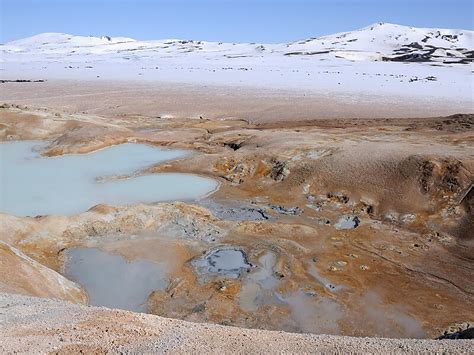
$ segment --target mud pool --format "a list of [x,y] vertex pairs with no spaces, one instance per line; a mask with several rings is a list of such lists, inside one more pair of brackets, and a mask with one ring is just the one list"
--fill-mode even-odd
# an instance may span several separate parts
[[190,174],[162,174],[140,175],[140,170],[161,162],[186,156],[186,151],[161,149],[146,145],[129,143],[115,146],[89,154],[66,155],[52,158],[42,157],[38,152],[46,144],[36,141],[15,141],[0,143],[0,211],[20,216],[51,215],[70,215],[80,213],[100,203],[117,204],[149,203],[172,200],[192,200],[203,196],[215,190],[219,184],[214,180]]
[[222,247],[210,251],[204,256],[193,261],[192,264],[196,269],[197,273],[202,280],[206,280],[210,277],[217,276],[222,276],[230,278],[238,278],[241,274],[243,272],[251,268],[251,264],[248,263],[246,255],[244,251],[238,248],[230,247]]
[[338,222],[335,224],[335,228],[338,229],[342,230],[349,229],[354,229],[358,227],[360,223],[360,219],[356,216],[345,216],[340,218]]
[[167,272],[167,267],[165,263],[156,263],[143,260],[133,261],[128,261],[119,255],[115,255],[95,248],[75,248],[68,251],[64,271],[65,275],[79,284],[88,292],[90,305],[110,307],[139,312],[147,312],[146,302],[150,293],[157,289],[164,289],[168,285]]

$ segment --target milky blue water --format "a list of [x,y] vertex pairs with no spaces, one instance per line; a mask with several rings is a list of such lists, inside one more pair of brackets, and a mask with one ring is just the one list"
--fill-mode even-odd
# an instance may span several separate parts
[[167,267],[165,263],[155,263],[142,260],[128,261],[121,256],[112,254],[95,248],[75,248],[68,251],[65,267],[65,276],[79,283],[87,291],[90,305],[123,309],[138,312],[147,312],[146,302],[150,294],[157,289],[164,289],[168,286]]
[[215,190],[218,185],[217,181],[192,174],[154,174],[138,176],[126,179],[102,179],[117,175],[128,175],[154,164],[188,155],[186,151],[161,149],[147,145],[130,143],[114,146],[89,154],[66,155],[57,157],[43,157],[34,151],[44,143],[36,141],[14,141],[0,143],[0,211],[20,216],[53,215],[73,215],[84,211],[100,203],[116,205],[141,203],[151,203],[160,201],[197,199]]

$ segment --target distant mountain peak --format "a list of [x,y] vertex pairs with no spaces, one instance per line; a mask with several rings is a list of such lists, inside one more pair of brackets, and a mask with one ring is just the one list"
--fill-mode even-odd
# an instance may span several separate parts
[[62,33],[44,33],[0,46],[4,60],[17,59],[25,60],[29,56],[33,61],[42,57],[47,61],[63,57],[69,60],[89,60],[93,58],[113,58],[123,61],[171,57],[187,57],[212,59],[253,58],[280,55],[305,57],[314,60],[343,59],[354,61],[385,61],[454,63],[469,64],[473,62],[473,31],[430,28],[418,28],[384,22],[378,22],[361,29],[287,43],[272,44],[250,43],[230,43],[193,40],[161,40],[139,41],[129,38],[104,35],[99,37],[89,36],[78,36]]

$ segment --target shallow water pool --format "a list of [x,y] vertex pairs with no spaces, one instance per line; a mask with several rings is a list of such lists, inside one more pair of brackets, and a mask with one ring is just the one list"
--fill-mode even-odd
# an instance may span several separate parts
[[121,256],[112,254],[95,248],[75,248],[68,251],[64,272],[66,276],[80,284],[88,292],[90,305],[122,309],[139,312],[147,312],[146,302],[150,293],[157,289],[165,289],[168,284],[166,263],[155,263],[143,260],[133,261],[128,261]]
[[[66,155],[52,158],[40,156],[35,150],[40,149],[44,143],[33,141],[0,142],[0,211],[20,216],[51,215],[70,215],[80,213],[100,203],[119,204],[150,203],[171,200],[187,200],[199,198],[215,190],[219,184],[214,180],[191,174],[156,174],[137,176],[132,175],[143,168],[168,160],[186,156],[187,151],[160,149],[148,145],[128,143],[115,146],[89,154]],[[109,178],[118,175],[130,176],[129,178],[115,179]]]

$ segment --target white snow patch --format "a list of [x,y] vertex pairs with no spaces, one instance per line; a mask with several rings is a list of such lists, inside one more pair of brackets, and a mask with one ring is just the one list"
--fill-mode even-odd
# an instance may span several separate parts
[[[213,42],[175,39],[140,41],[124,37],[87,37],[58,33],[46,33],[0,45],[0,79],[47,79],[108,80],[132,80],[214,85],[249,86],[275,89],[304,90],[318,93],[371,94],[399,95],[403,97],[424,97],[453,99],[464,102],[472,100],[472,59],[474,32],[467,30],[417,28],[391,24],[378,23],[359,30],[287,43],[271,44]],[[417,81],[409,80],[417,76]]]

